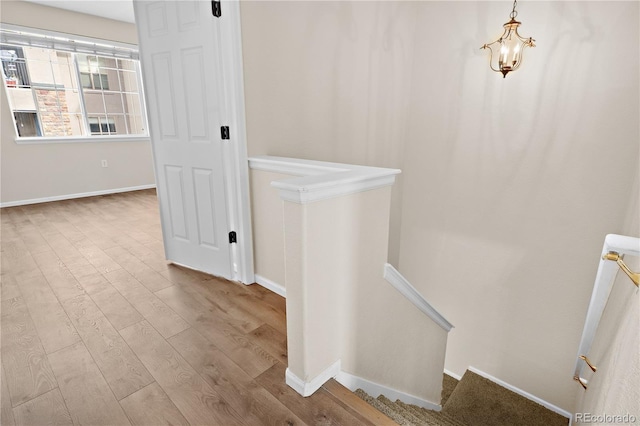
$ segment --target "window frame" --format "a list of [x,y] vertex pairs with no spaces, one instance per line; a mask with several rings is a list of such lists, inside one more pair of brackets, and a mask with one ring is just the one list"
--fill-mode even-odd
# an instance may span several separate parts
[[[74,69],[77,74],[80,93],[85,89],[80,80],[80,72],[74,54],[86,54],[132,60],[134,61],[142,121],[145,125],[145,134],[126,134],[104,135],[91,134],[88,122],[88,116],[86,112],[84,96],[80,94],[80,100],[83,118],[88,134],[76,136],[38,136],[20,137],[14,118],[13,123],[14,140],[15,144],[45,144],[68,143],[90,143],[150,141],[149,125],[146,106],[146,99],[137,45],[107,40],[52,31],[41,29],[3,23],[2,28],[10,31],[21,32],[45,37],[53,42],[53,46],[42,46],[34,44],[33,47],[45,48],[55,51],[69,52],[73,54]],[[68,49],[56,49],[57,40],[64,40],[63,43],[71,44],[78,43],[79,48],[75,51]],[[135,58],[122,57],[115,54],[119,49],[125,49],[135,53]],[[8,104],[9,98],[6,82],[2,82],[3,88]],[[90,46],[96,51],[81,50],[82,44]],[[13,118],[14,112],[24,112],[16,110],[9,104],[9,109]],[[16,45],[10,41],[1,40],[3,44]],[[28,47],[28,45],[16,44],[22,47]],[[38,110],[35,114],[39,117]]]

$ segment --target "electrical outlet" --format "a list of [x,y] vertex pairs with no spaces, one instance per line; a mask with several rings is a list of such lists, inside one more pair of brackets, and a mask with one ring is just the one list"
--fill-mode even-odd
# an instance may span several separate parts
[[102,160],[101,161],[101,166],[104,168],[108,167],[108,163],[106,159]]

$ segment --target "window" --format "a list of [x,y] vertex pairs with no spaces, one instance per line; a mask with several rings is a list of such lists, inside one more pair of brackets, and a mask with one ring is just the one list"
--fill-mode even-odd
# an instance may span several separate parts
[[115,120],[111,118],[106,119],[102,117],[90,117],[88,118],[91,134],[106,135],[112,134],[116,134]]
[[49,33],[41,34],[28,33],[17,27],[0,28],[0,54],[2,76],[19,137],[42,137],[46,138],[108,136],[147,135],[146,117],[144,111],[137,51],[132,47],[113,46],[105,42],[70,39]]
[[20,137],[32,137],[41,136],[41,133],[36,113],[24,112],[15,112],[14,117],[17,128],[18,133]]
[[100,74],[96,73],[80,72],[82,87],[90,89],[96,89],[109,90],[109,82],[107,74]]

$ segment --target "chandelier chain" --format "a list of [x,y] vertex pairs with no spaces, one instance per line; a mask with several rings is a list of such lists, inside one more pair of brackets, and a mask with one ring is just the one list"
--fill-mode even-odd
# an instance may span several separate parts
[[514,19],[516,18],[518,13],[517,14],[516,8],[517,4],[517,0],[514,0],[512,11],[510,14],[510,18]]

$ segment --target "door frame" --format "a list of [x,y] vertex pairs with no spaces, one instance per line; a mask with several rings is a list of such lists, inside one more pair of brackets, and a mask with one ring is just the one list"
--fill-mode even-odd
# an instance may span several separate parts
[[221,121],[230,127],[230,140],[223,144],[223,159],[226,167],[224,173],[230,231],[235,231],[237,235],[237,243],[231,245],[232,275],[234,280],[247,284],[255,283],[254,270],[249,178],[245,110],[240,9],[240,2],[236,0],[221,0],[222,17],[218,18],[220,23],[221,62],[222,70],[224,102],[225,107],[222,112]]

